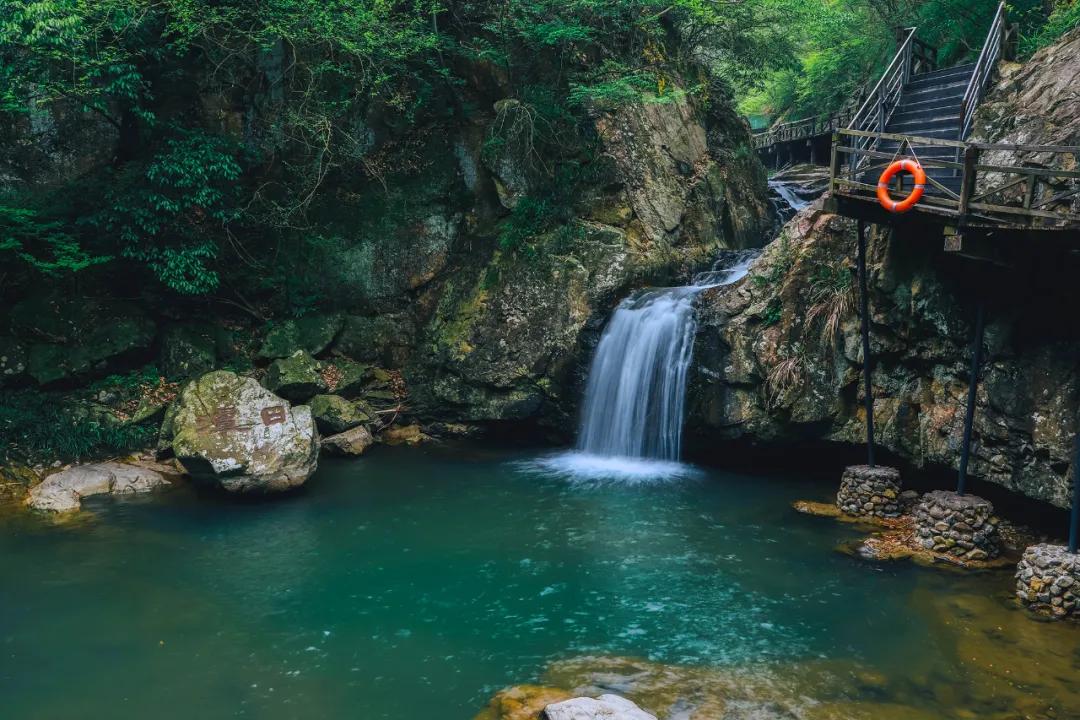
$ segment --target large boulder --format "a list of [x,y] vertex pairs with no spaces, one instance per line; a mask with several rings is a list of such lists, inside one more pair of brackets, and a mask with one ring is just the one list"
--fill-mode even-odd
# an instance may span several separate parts
[[264,382],[267,389],[293,402],[305,402],[314,396],[327,390],[328,386],[322,372],[321,364],[304,350],[298,350],[289,357],[276,360],[269,366]]
[[546,720],[658,720],[655,716],[642,710],[632,702],[622,697],[606,693],[597,698],[579,697],[548,705],[544,710],[542,716]]
[[170,485],[161,473],[147,468],[116,462],[105,462],[87,465],[75,466],[49,476],[41,483],[31,489],[25,502],[30,508],[41,511],[57,513],[77,512],[81,507],[82,498],[104,494],[123,495],[149,492]]
[[290,319],[275,324],[269,329],[257,355],[262,359],[269,360],[289,357],[300,350],[316,356],[329,346],[341,329],[343,322],[341,315],[313,315],[295,319]]
[[265,493],[283,491],[303,484],[317,467],[318,437],[310,409],[305,406],[293,406],[252,380],[227,371],[214,371],[190,382],[182,391],[167,415],[162,431],[164,441],[170,445],[177,459],[194,478],[215,484],[229,492],[248,493]]

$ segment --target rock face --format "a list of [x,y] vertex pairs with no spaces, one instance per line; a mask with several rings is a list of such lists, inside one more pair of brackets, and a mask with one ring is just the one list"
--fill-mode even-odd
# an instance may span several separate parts
[[586,697],[576,698],[548,705],[541,716],[547,720],[657,720],[655,716],[645,712],[632,702],[616,695],[606,694],[595,699]]
[[185,386],[169,411],[162,429],[163,441],[169,445],[182,465],[193,477],[216,484],[229,492],[250,493],[278,492],[302,485],[317,467],[318,437],[310,409],[305,406],[292,406],[254,381],[226,371],[215,371],[203,376]]
[[[404,369],[416,410],[446,420],[477,422],[534,420],[541,416],[567,430],[580,393],[580,369],[611,308],[632,289],[644,284],[670,284],[685,281],[692,270],[706,266],[718,250],[760,245],[772,224],[764,172],[749,147],[745,125],[724,102],[715,103],[707,113],[684,97],[671,102],[627,106],[615,112],[596,112],[593,123],[601,148],[594,165],[599,178],[578,200],[572,217],[527,239],[527,251],[497,250],[489,257],[479,257],[435,284],[423,299],[433,310],[416,325],[417,338]],[[511,208],[528,193],[530,181],[522,160],[501,155],[492,162],[500,203]],[[502,104],[502,112],[514,112],[512,104]],[[372,333],[354,333],[364,339]]]
[[[917,233],[874,233],[870,236],[869,256],[873,403],[878,443],[917,467],[956,468],[958,464],[975,308],[980,300],[987,302],[986,354],[977,396],[971,474],[1040,500],[1067,508],[1078,397],[1076,357],[1080,356],[1080,328],[1048,319],[1061,317],[1055,309],[1076,303],[1069,277],[1078,269],[1063,259],[1003,270],[946,255],[940,240]],[[720,438],[779,445],[797,441],[862,443],[866,431],[860,378],[861,352],[854,272],[854,223],[826,213],[818,205],[800,213],[768,248],[742,283],[704,292],[688,399],[687,445],[701,447]],[[1048,288],[1044,294],[1031,294],[1022,283]]]
[[319,430],[324,433],[329,434],[341,433],[364,423],[370,422],[374,419],[369,408],[362,401],[350,401],[338,395],[317,395],[310,400],[311,413]]
[[[973,123],[972,140],[984,142],[1017,145],[1080,146],[1080,28],[1065,35],[1059,42],[1040,51],[1022,65],[1006,65],[1002,67],[1001,78],[980,106]],[[1005,150],[984,153],[980,158],[980,164],[1043,167],[1074,171],[1080,167],[1080,159],[1073,155],[1024,152]],[[1036,205],[1071,188],[1040,185],[1038,194],[1034,199]],[[1080,197],[1072,195],[1065,200],[1048,206],[1080,213]],[[997,187],[1016,177],[987,174],[986,181]],[[1023,198],[1024,188],[1014,189],[1016,199]]]
[[81,500],[86,497],[103,494],[121,495],[150,492],[169,484],[162,474],[149,469],[116,462],[107,462],[89,465],[75,466],[50,476],[31,490],[26,500],[26,505],[35,510],[57,513],[75,512],[81,508]]

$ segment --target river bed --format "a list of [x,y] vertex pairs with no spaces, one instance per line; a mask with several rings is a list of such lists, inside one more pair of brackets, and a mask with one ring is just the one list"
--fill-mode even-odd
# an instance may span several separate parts
[[377,448],[360,461],[325,461],[306,487],[295,495],[255,503],[179,489],[152,498],[87,500],[88,518],[56,528],[19,514],[0,519],[0,697],[8,720],[85,717],[422,718],[472,718],[504,686],[528,683],[586,686],[612,684],[612,667],[633,667],[618,689],[670,718],[1067,718],[1080,716],[1080,626],[1037,622],[1013,605],[1011,570],[966,575],[902,563],[878,565],[834,551],[858,533],[850,526],[797,514],[790,502],[828,497],[833,483],[799,476],[755,476],[698,468],[625,482],[578,475],[550,455],[460,446],[418,449]]

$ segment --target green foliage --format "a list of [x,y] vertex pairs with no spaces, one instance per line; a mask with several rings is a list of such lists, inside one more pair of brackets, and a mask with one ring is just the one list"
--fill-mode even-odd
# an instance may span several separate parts
[[0,392],[0,461],[18,460],[31,462],[50,459],[74,460],[92,456],[114,454],[144,448],[153,443],[157,433],[157,426],[124,423],[109,415],[107,410],[87,405],[71,404],[55,393],[44,393],[33,389],[14,392]]
[[762,321],[765,326],[770,327],[779,324],[782,318],[782,304],[778,298],[773,298],[766,307],[762,317]]
[[0,204],[0,253],[11,253],[30,267],[47,275],[56,276],[77,272],[109,261],[111,257],[91,254],[82,248],[77,238],[68,233],[63,222],[43,219],[37,211],[23,207],[16,207]]
[[[838,111],[852,99],[872,87],[897,49],[893,28],[918,27],[918,38],[937,48],[939,65],[946,67],[974,59],[981,50],[999,0],[901,0],[886,2],[875,0],[778,0],[796,19],[797,41],[786,58],[776,58],[780,66],[765,77],[740,85],[740,108],[745,114],[792,120]],[[1008,7],[1010,21],[1020,23],[1023,50],[1029,52],[1051,42],[1077,23],[1080,16],[1076,0],[1059,1],[1048,19],[1042,0],[1013,0]]]
[[145,168],[133,164],[120,173],[108,194],[106,206],[87,220],[93,226],[118,236],[122,256],[144,262],[162,283],[175,291],[186,294],[206,293],[218,287],[219,276],[209,265],[219,255],[218,240],[222,232],[238,215],[234,182],[240,177],[241,168],[235,154],[223,140],[198,133],[186,133],[177,138],[168,140]]
[[1021,38],[1021,54],[1029,55],[1053,43],[1065,34],[1080,26],[1080,0],[1059,0],[1048,17],[1046,22]]

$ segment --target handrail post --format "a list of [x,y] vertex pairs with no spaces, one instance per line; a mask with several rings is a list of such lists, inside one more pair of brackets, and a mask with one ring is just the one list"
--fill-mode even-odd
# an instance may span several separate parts
[[965,148],[961,181],[961,188],[958,211],[962,222],[967,213],[971,198],[974,194],[976,187],[977,166],[979,154],[978,148],[970,145]]
[[840,173],[839,142],[839,133],[834,131],[832,135],[832,142],[830,164],[830,181],[829,186],[830,192],[836,193],[837,187],[837,179]]
[[875,464],[873,403],[869,333],[869,319],[865,224],[863,220],[858,220],[857,227],[858,240],[857,245],[857,268],[860,292],[861,333],[863,357],[864,402],[866,417],[866,434],[868,465],[872,468]]

